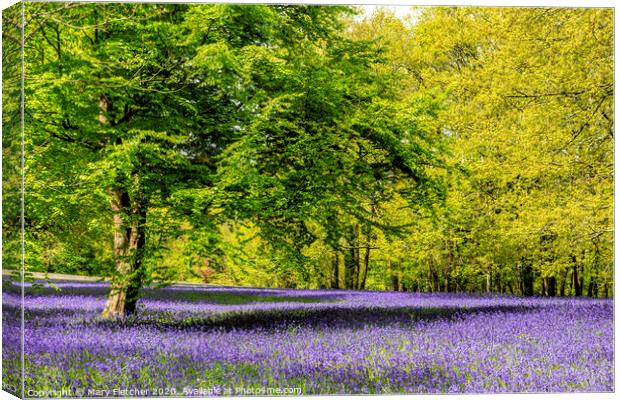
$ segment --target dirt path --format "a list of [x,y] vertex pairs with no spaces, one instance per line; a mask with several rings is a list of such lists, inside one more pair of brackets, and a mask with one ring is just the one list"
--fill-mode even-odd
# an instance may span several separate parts
[[[62,280],[66,281],[85,282],[93,282],[108,281],[111,279],[107,278],[94,276],[89,276],[75,275],[55,273],[51,273],[29,272],[36,279]],[[198,282],[182,282],[177,281],[173,282],[169,282],[169,284],[177,286],[202,287],[220,287],[223,285],[206,284]],[[12,270],[2,269],[2,276],[9,276],[16,271]]]

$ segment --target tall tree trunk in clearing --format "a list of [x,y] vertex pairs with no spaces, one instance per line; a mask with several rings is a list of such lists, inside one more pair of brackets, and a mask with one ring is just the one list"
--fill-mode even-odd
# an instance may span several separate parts
[[144,225],[146,214],[144,209],[138,205],[130,205],[128,193],[120,190],[111,189],[107,191],[110,196],[110,204],[113,212],[114,240],[115,274],[112,279],[109,295],[102,316],[109,318],[118,318],[135,312],[138,297],[144,278],[144,272],[142,262],[145,240]]

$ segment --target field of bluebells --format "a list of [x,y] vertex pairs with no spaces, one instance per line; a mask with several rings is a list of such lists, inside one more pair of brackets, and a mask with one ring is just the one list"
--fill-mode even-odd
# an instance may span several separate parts
[[[55,390],[58,395],[119,396],[132,394],[171,395],[391,393],[443,393],[613,391],[613,301],[565,298],[528,298],[447,294],[289,290],[178,286],[145,290],[138,316],[120,322],[99,319],[107,288],[105,283],[56,282],[56,287],[28,288],[25,300],[25,388],[35,394]],[[19,387],[18,361],[20,356],[19,314],[20,296],[7,290],[3,293],[4,313],[4,369],[3,384]]]

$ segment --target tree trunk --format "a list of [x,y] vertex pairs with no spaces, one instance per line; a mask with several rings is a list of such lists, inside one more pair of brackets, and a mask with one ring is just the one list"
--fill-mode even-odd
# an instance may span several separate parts
[[398,291],[405,291],[405,287],[403,277],[403,272],[402,266],[400,261],[395,265],[399,266],[397,267],[398,275]]
[[499,293],[503,293],[504,289],[503,287],[503,283],[501,275],[499,268],[497,272],[495,275],[495,287],[497,292]]
[[454,260],[453,251],[452,253],[451,241],[450,244],[450,248],[448,252],[448,260],[446,268],[446,273],[445,277],[444,290],[447,293],[449,293],[451,288],[451,277],[452,265]]
[[548,278],[547,279],[547,290],[548,296],[553,297],[555,297],[557,293],[557,282],[556,278],[553,276]]
[[[121,318],[135,312],[138,297],[144,278],[144,272],[142,264],[142,260],[145,241],[144,227],[145,217],[145,212],[143,208],[137,205],[130,207],[128,194],[124,191],[109,188],[110,202],[111,208],[113,212],[114,240],[115,274],[112,279],[110,290],[102,315],[107,318]],[[126,212],[131,208],[129,216]]]
[[398,291],[399,287],[399,279],[398,277],[394,272],[391,277],[392,292],[393,291]]
[[355,224],[351,229],[347,238],[348,250],[344,252],[345,276],[345,287],[348,289],[356,289],[358,286],[359,276],[358,278],[359,270],[359,225]]
[[369,267],[370,253],[371,250],[370,235],[367,236],[366,245],[366,249],[364,257],[363,269],[363,273],[361,279],[359,287],[359,289],[365,289],[366,280]]
[[[108,193],[113,217],[114,237],[113,242],[115,265],[115,274],[112,278],[109,295],[101,316],[108,318],[122,318],[126,315],[135,312],[136,304],[144,277],[144,272],[142,264],[143,251],[145,242],[144,225],[146,217],[146,210],[137,198],[132,202],[127,191],[116,188],[109,188]],[[99,123],[103,126],[109,125],[108,112],[113,109],[109,99],[105,94],[101,94],[98,105],[100,112],[98,117]],[[133,176],[134,184],[139,186],[139,176],[136,172]]]
[[344,252],[344,262],[345,270],[344,285],[346,289],[352,289],[355,287],[353,286],[355,267],[354,262],[354,258],[351,250]]
[[441,290],[441,282],[438,271],[432,270],[431,273],[432,282],[433,292],[440,292]]
[[534,281],[533,271],[531,265],[530,266],[529,263],[525,266],[523,273],[523,295],[526,296],[533,296],[534,294],[534,289],[533,285]]
[[353,270],[352,289],[359,289],[360,267],[360,242],[359,244],[360,229],[359,224],[355,224],[353,230],[353,234],[352,249],[351,249],[353,261]]
[[579,267],[580,274],[579,275],[579,280],[580,296],[583,296],[584,286],[584,266],[582,263]]
[[588,297],[597,297],[598,295],[598,285],[594,277],[591,277],[589,282],[588,291]]
[[399,289],[399,278],[397,273],[393,268],[392,262],[388,260],[388,264],[391,275],[391,285],[392,291],[398,291]]
[[488,268],[486,274],[486,283],[485,288],[487,293],[491,292],[492,288],[492,273],[490,268]]
[[573,265],[572,266],[573,273],[572,274],[573,286],[575,290],[575,296],[582,296],[583,292],[582,291],[582,287],[580,284],[579,272],[576,257],[572,256]]
[[331,288],[334,289],[339,289],[340,287],[339,276],[339,256],[338,252],[334,250],[334,256],[332,262]]
[[564,268],[563,273],[563,275],[560,288],[560,296],[563,297],[566,295],[566,285],[568,278],[568,269]]

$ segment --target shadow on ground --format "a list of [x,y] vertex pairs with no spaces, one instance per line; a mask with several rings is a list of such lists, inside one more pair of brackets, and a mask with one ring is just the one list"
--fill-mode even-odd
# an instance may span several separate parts
[[300,328],[325,328],[356,329],[371,326],[408,326],[417,321],[429,321],[445,318],[457,318],[477,313],[521,313],[534,311],[541,307],[502,305],[504,306],[458,307],[445,308],[377,307],[320,307],[308,309],[262,310],[256,310],[225,313],[208,316],[188,316],[180,318],[172,314],[146,312],[136,317],[113,321],[107,320],[96,320],[91,323],[121,327],[142,326],[164,330],[192,330],[205,331],[213,329],[224,330],[288,330]]

